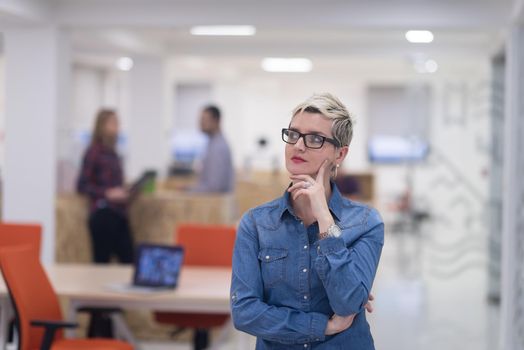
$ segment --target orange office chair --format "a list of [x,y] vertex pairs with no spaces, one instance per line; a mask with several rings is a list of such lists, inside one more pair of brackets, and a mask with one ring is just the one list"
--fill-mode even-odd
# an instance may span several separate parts
[[[178,227],[177,234],[175,240],[178,244],[183,246],[185,250],[184,257],[184,266],[205,266],[232,267],[232,257],[236,233],[236,228],[233,226],[198,224],[183,224]],[[206,314],[184,313],[156,312],[155,317],[157,322],[165,324],[172,324],[182,328],[191,328],[195,329],[193,340],[194,349],[197,350],[205,349],[208,345],[209,341],[209,328],[222,326],[229,320],[230,314]]]
[[[32,224],[8,222],[0,222],[0,248],[5,247],[24,245],[29,245],[34,248],[34,252],[38,257],[40,253],[41,233],[42,229],[40,224]],[[13,340],[15,332],[15,322],[12,308],[5,309],[6,315],[9,320],[8,331],[8,336],[9,342]]]
[[35,224],[28,224],[0,222],[0,248],[10,246],[29,245],[33,247],[37,250],[38,257],[40,253],[41,235],[42,230],[41,225]]
[[130,345],[122,341],[106,339],[64,339],[62,329],[76,327],[76,324],[62,321],[62,317],[57,297],[37,256],[34,252],[34,248],[27,246],[0,247],[0,266],[8,289],[12,299],[17,317],[18,327],[20,336],[19,341],[19,350],[71,350],[75,349],[104,350],[133,350]]

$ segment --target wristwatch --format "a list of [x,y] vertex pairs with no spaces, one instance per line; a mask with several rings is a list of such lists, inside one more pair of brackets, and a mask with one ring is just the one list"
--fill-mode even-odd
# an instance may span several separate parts
[[328,227],[328,228],[326,232],[323,232],[319,233],[319,238],[322,239],[329,237],[339,237],[341,234],[341,229],[334,223]]

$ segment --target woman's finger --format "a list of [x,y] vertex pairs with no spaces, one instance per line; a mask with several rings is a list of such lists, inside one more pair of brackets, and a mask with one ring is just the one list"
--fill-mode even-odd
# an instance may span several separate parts
[[[289,192],[293,192],[300,189],[304,189],[312,186],[309,182],[305,181],[300,181],[295,183],[286,190]],[[311,185],[307,185],[308,184],[309,184]]]
[[373,294],[370,293],[368,297],[368,300],[373,301],[375,299],[373,295]]
[[372,304],[368,302],[365,306],[365,309],[370,313],[372,313],[374,309]]
[[311,176],[307,175],[304,175],[300,174],[298,175],[290,175],[290,179],[295,180],[308,181],[306,182],[314,183],[315,181]]
[[303,189],[299,189],[301,190],[298,190],[292,194],[293,200],[295,200],[301,196],[301,195],[306,194],[306,191]]
[[330,165],[329,159],[326,159],[321,165],[316,177],[316,181],[323,183],[324,183],[324,176],[326,172],[326,168]]

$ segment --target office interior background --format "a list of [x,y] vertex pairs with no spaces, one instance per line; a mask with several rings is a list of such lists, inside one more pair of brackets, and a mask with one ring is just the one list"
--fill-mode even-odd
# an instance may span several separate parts
[[[158,204],[153,197],[169,191],[169,184],[195,168],[206,142],[197,125],[201,107],[215,102],[223,111],[222,129],[231,147],[236,173],[236,191],[219,204],[224,211],[218,214],[195,208],[195,217],[235,224],[247,206],[259,204],[284,191],[281,180],[286,178],[280,129],[288,125],[293,108],[313,93],[328,91],[338,96],[353,114],[356,121],[353,140],[341,173],[362,178],[366,192],[363,199],[379,209],[386,223],[385,244],[373,291],[375,311],[369,317],[377,349],[524,349],[524,235],[524,196],[522,144],[524,136],[524,1],[519,0],[269,1],[157,0],[7,0],[0,2],[0,161],[2,220],[40,222],[44,228],[42,255],[43,263],[70,262],[89,255],[85,246],[74,246],[75,227],[82,223],[81,204],[74,193],[81,158],[90,136],[96,111],[103,106],[117,109],[122,131],[117,146],[124,160],[126,179],[132,181],[148,168],[158,171],[156,190],[135,215],[155,216],[150,227],[146,217],[134,223],[143,237],[158,241],[172,234],[172,223],[181,221],[183,209]],[[169,339],[141,314],[134,328],[146,348],[190,348],[185,338]],[[238,35],[198,32],[198,26],[234,25]],[[237,334],[231,329],[222,348],[229,349]],[[421,36],[409,37],[409,30],[425,30]],[[172,198],[190,206],[190,200],[181,195]]]

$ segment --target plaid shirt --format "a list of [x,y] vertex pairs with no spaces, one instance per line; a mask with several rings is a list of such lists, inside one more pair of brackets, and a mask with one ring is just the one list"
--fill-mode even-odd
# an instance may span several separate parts
[[109,207],[122,214],[126,213],[126,205],[119,203],[110,203],[105,197],[105,192],[110,188],[123,186],[123,172],[120,158],[115,151],[100,144],[93,144],[88,147],[83,158],[82,167],[77,183],[77,191],[88,196],[90,200],[90,205],[91,213],[97,209]]

